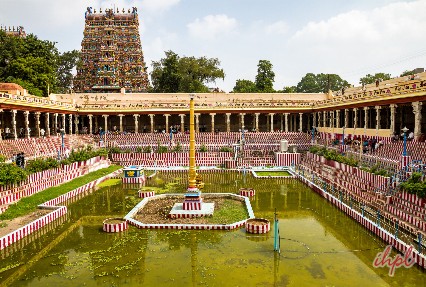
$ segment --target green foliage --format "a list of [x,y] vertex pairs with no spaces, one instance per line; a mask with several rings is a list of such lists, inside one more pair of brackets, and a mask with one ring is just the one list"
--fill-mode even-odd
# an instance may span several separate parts
[[411,75],[409,76],[416,74],[416,70],[418,69],[415,69],[411,70],[406,70],[399,76],[402,77],[407,76]]
[[368,74],[360,79],[359,83],[363,85],[371,84],[376,82],[378,80],[388,80],[391,78],[391,74],[381,73],[377,73],[373,75],[369,74]]
[[271,93],[275,92],[273,88],[274,78],[275,78],[275,74],[272,70],[273,66],[270,61],[266,60],[260,60],[258,64],[258,68],[257,73],[255,80],[255,84],[257,91],[257,92],[270,93]]
[[42,90],[38,88],[32,83],[28,81],[17,78],[15,78],[11,76],[10,76],[6,78],[5,82],[15,83],[19,85],[23,88],[27,90],[29,94],[36,96],[42,97],[44,94],[43,90]]
[[222,152],[232,152],[233,151],[232,148],[223,146],[224,147],[221,147],[219,151]]
[[199,149],[199,152],[207,152],[208,151],[207,147],[203,144],[202,144]]
[[236,93],[255,93],[257,90],[255,83],[249,80],[242,80],[238,79],[233,89],[233,92]]
[[92,147],[88,146],[88,147],[75,151],[76,150],[71,150],[69,157],[61,161],[60,164],[66,165],[75,162],[85,161],[91,158],[98,156],[107,156],[109,151],[112,149],[104,149],[92,150]]
[[144,149],[140,146],[138,146],[137,148],[136,146],[136,151],[137,153],[141,153],[143,150]]
[[72,86],[73,78],[72,70],[75,68],[80,58],[80,51],[76,50],[71,50],[73,51],[65,52],[58,57],[57,78],[57,86],[56,93],[68,93]]
[[319,74],[307,73],[301,80],[297,85],[296,92],[303,93],[327,93],[328,90],[337,91],[350,86],[348,82],[342,79],[339,75],[333,74],[325,74],[321,73]]
[[254,92],[263,93],[271,93],[275,92],[273,88],[274,79],[276,74],[272,71],[273,66],[270,61],[266,60],[259,60],[257,74],[255,78],[255,82],[248,80],[242,79],[244,80],[238,79],[235,85],[232,92],[239,93],[256,93]]
[[173,147],[172,151],[175,152],[181,152],[183,150],[182,146],[180,142],[176,142],[178,143]]
[[296,93],[297,91],[297,87],[295,86],[285,86],[282,91],[278,91],[276,92],[287,93]]
[[0,154],[0,163],[4,163],[7,159],[7,157],[3,155]]
[[407,181],[409,183],[418,183],[422,182],[422,173],[420,172],[413,172],[410,177]]
[[229,224],[243,220],[247,218],[247,211],[245,205],[240,201],[232,199],[225,199],[222,205],[223,206],[219,206],[212,217],[206,217],[207,222],[211,224]]
[[111,147],[110,146],[109,151],[110,154],[115,153],[120,153],[122,152],[120,148],[118,147]]
[[67,165],[72,163],[72,161],[67,158],[66,158],[64,159],[63,159],[59,162],[61,166],[62,165]]
[[21,216],[25,215],[37,209],[37,206],[47,201],[57,197],[81,186],[106,175],[112,172],[121,168],[121,166],[112,165],[107,168],[101,169],[75,179],[60,185],[46,189],[29,197],[25,197],[16,203],[11,205],[4,213],[0,214],[0,220],[11,219]]
[[324,157],[328,160],[332,160],[352,166],[358,166],[358,161],[354,158],[351,156],[347,157],[339,153],[338,153],[334,150],[328,150],[328,149],[324,147],[312,146],[309,150],[310,152]]
[[27,161],[27,163],[25,169],[28,173],[34,173],[59,167],[59,163],[56,159],[52,158],[45,158],[47,159],[41,158],[37,158],[32,160]]
[[[96,151],[92,153],[95,154],[97,155],[95,156],[100,156],[107,157],[109,153],[108,149],[104,148],[101,148]],[[92,151],[92,147],[90,146],[88,146],[87,149],[88,151]]]
[[422,176],[422,173],[417,172],[413,172],[409,179],[407,181],[400,184],[401,189],[411,194],[415,194],[419,197],[422,198],[426,198],[426,182]]
[[143,148],[143,152],[146,153],[151,153],[152,151],[152,147],[150,146],[146,146]]
[[26,179],[27,175],[26,171],[19,167],[14,164],[9,164],[1,163],[0,166],[0,185],[5,185],[16,184]]
[[168,93],[185,92],[208,92],[209,90],[206,84],[214,81],[219,78],[224,79],[225,75],[223,69],[219,69],[220,61],[215,58],[210,59],[205,57],[198,58],[192,57],[181,57],[172,51],[165,51],[166,58],[152,62],[153,71],[151,73],[151,79],[153,86],[152,92]]
[[256,171],[256,175],[259,176],[291,176],[291,174],[287,171],[276,171],[270,170],[272,171]]
[[159,143],[161,142],[158,142],[157,147],[157,153],[161,154],[162,153],[166,153],[168,150],[166,146],[163,146]]
[[309,148],[309,152],[316,154],[321,150],[321,147],[317,146],[312,146]]
[[[312,146],[309,148],[309,152],[322,156],[329,160],[333,160],[342,163],[352,166],[357,167],[359,163],[357,159],[352,156],[345,156],[339,153],[334,150],[328,150],[327,148],[318,146]],[[389,177],[390,175],[388,171],[379,167],[381,166],[377,164],[370,168],[365,166],[360,167],[361,170],[382,176]]]
[[8,36],[2,31],[0,31],[0,70],[0,82],[11,82],[16,83],[27,89],[29,93],[38,96],[46,96],[49,88],[51,92],[61,92],[68,91],[71,85],[72,79],[72,71],[79,56],[79,52],[75,50],[73,51],[60,54],[55,46],[54,42],[40,40],[34,35],[30,34],[25,38]]

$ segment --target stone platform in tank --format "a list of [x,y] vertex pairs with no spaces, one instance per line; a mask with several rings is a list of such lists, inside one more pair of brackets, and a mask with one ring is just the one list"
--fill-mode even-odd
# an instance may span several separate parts
[[[134,207],[124,218],[128,223],[138,228],[147,229],[178,229],[201,230],[232,230],[243,226],[248,219],[255,218],[253,210],[248,197],[238,195],[229,193],[207,193],[202,196],[207,202],[202,204],[204,215],[200,216],[200,210],[183,210],[182,206],[184,198],[184,194],[165,194],[157,195],[145,198]],[[200,222],[204,217],[210,216],[214,216],[215,207],[214,198],[230,199],[242,202],[245,207],[247,213],[245,218],[235,222],[223,223],[217,223],[209,224],[204,221]],[[158,221],[149,223],[141,221],[135,218],[139,212],[145,212],[147,204],[152,201],[174,198],[179,201],[172,204],[166,214],[164,212],[162,219]],[[173,206],[176,212],[176,217],[172,218],[170,214]],[[176,223],[175,220],[184,220],[184,222]]]

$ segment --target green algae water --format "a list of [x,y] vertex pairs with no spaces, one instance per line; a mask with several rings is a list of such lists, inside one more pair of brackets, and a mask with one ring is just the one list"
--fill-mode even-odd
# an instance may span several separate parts
[[[0,273],[0,285],[5,286],[229,286],[426,286],[426,273],[416,266],[396,269],[394,277],[389,277],[387,268],[374,268],[372,264],[377,253],[384,250],[385,244],[296,179],[256,179],[251,176],[237,173],[219,174],[203,174],[205,185],[204,192],[218,192],[237,193],[240,187],[253,187],[257,192],[251,203],[256,217],[270,219],[272,228],[275,208],[278,212],[281,249],[281,254],[273,252],[273,231],[263,235],[248,234],[243,228],[232,231],[141,230],[130,226],[126,232],[114,234],[102,232],[102,220],[111,217],[123,217],[140,199],[136,198],[139,187],[119,184],[103,187],[69,204],[67,216],[1,252]],[[159,174],[146,184],[171,193],[185,191],[186,173]]]

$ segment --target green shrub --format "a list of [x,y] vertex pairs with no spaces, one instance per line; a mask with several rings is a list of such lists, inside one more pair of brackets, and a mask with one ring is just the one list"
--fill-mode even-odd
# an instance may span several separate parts
[[143,150],[144,149],[140,146],[138,146],[137,148],[136,146],[136,151],[137,153],[141,153]]
[[0,185],[5,185],[16,184],[22,181],[23,181],[27,178],[27,174],[25,170],[19,167],[14,164],[9,164],[1,163],[0,166]]
[[120,153],[122,152],[120,148],[118,147],[111,147],[110,146],[109,151],[110,154],[115,153]]
[[166,146],[158,145],[157,148],[157,153],[161,154],[162,153],[166,153],[168,150]]
[[0,163],[4,163],[7,159],[7,157],[3,155],[0,154]]
[[226,146],[222,147],[221,147],[219,151],[222,152],[232,152],[233,151],[232,148],[228,147],[224,147]]
[[152,147],[150,146],[146,146],[143,148],[143,152],[146,153],[151,153],[152,151]]
[[85,161],[91,158],[98,156],[107,156],[109,151],[110,153],[112,148],[109,149],[109,150],[102,148],[103,149],[93,150],[91,148],[87,147],[86,148],[80,149],[76,151],[75,150],[71,150],[69,157],[65,160],[61,160],[61,164],[67,164],[75,162]]
[[98,154],[94,156],[100,156],[107,157],[109,152],[106,148],[102,148],[98,149],[95,153]]
[[182,146],[180,142],[177,142],[177,143],[174,147],[172,151],[175,152],[181,152],[183,150]]
[[59,163],[56,159],[52,158],[42,159],[44,158],[38,158],[31,160],[27,161],[27,163],[25,169],[28,173],[34,173],[43,171],[58,167]]
[[309,148],[309,152],[316,154],[318,153],[318,150],[319,152],[321,148],[318,146],[312,146]]
[[377,163],[376,165],[374,165],[370,168],[370,172],[376,174],[377,170],[378,172],[379,166]]
[[388,171],[384,169],[381,169],[379,170],[374,174],[378,175],[388,177],[389,175]]
[[409,183],[420,183],[422,178],[422,173],[418,172],[413,172],[408,180]]
[[199,149],[199,152],[207,152],[208,151],[207,147],[203,144],[202,144]]
[[411,194],[415,194],[419,197],[422,198],[426,198],[426,181],[421,181],[422,179],[422,173],[417,172],[413,172],[409,179],[407,181],[400,184],[401,189]]

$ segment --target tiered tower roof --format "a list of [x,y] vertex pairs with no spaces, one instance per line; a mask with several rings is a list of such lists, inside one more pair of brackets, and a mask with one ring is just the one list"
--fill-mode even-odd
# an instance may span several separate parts
[[103,13],[101,8],[98,14],[88,6],[85,16],[85,22],[84,37],[82,43],[81,63],[77,69],[77,74],[74,83],[74,90],[77,92],[119,92],[123,88],[128,92],[145,92],[148,86],[148,78],[139,33],[139,24],[137,8],[133,7],[132,11],[128,10],[127,12],[123,9],[121,13],[118,10],[106,9]]

